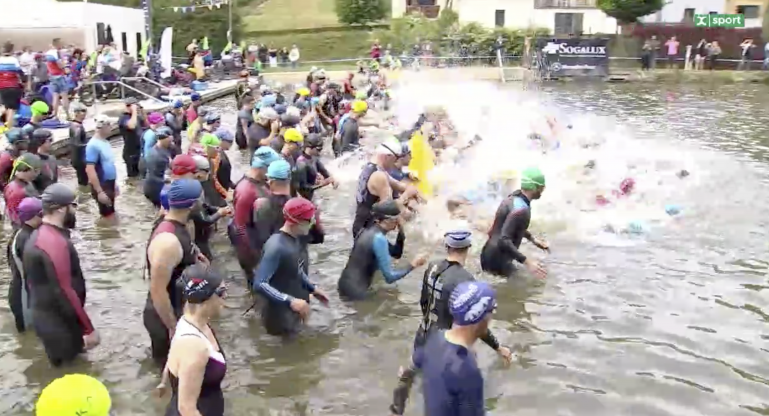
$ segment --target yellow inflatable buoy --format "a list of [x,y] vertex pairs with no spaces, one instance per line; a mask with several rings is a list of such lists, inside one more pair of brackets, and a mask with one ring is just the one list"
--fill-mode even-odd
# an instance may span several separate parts
[[420,132],[416,132],[409,141],[409,145],[411,152],[411,160],[408,167],[410,172],[414,174],[419,180],[417,184],[417,188],[424,197],[429,199],[433,194],[433,185],[428,179],[429,172],[434,168],[435,155],[427,140],[422,136]]
[[89,376],[82,374],[70,374],[53,381],[43,390],[36,404],[35,415],[40,416],[108,416],[111,408],[111,399],[107,388],[99,381]]

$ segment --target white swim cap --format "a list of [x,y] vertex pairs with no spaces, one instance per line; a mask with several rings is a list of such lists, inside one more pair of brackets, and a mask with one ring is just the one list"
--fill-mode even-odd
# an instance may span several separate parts
[[377,145],[376,153],[382,155],[393,155],[397,157],[402,156],[402,144],[398,139],[394,137],[390,137],[383,142],[378,146]]

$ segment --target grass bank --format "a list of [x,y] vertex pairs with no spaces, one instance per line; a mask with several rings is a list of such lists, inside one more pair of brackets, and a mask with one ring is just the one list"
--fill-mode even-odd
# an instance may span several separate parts
[[275,33],[265,32],[250,33],[245,36],[247,42],[263,43],[277,48],[286,47],[290,48],[294,43],[300,50],[301,61],[313,61],[334,59],[359,58],[367,55],[373,38],[373,30],[367,29],[360,29],[340,28],[336,30],[325,29],[317,32],[279,32]]
[[277,30],[283,30],[293,28],[315,28],[339,25],[335,9],[335,0],[268,0],[262,4],[242,10],[249,14],[242,17],[245,32]]

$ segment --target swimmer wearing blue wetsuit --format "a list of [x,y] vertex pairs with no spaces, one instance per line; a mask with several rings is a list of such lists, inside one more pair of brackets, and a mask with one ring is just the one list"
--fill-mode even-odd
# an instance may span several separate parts
[[[375,272],[379,270],[388,284],[392,284],[404,277],[414,269],[424,264],[426,260],[425,256],[420,256],[413,260],[409,266],[403,269],[393,270],[391,263],[393,258],[398,259],[402,256],[405,240],[405,235],[399,224],[400,209],[395,201],[389,200],[374,204],[371,210],[374,222],[371,226],[363,230],[356,240],[347,263],[338,282],[338,291],[343,298],[350,300],[360,300],[366,296],[371,285]],[[385,234],[398,228],[398,234],[395,245],[389,243]]]
[[253,290],[265,296],[267,300],[262,311],[262,320],[267,332],[272,335],[294,335],[300,330],[302,321],[306,321],[310,310],[309,305],[310,295],[327,305],[327,296],[311,282],[301,266],[301,245],[300,238],[309,234],[315,215],[315,207],[309,200],[302,198],[293,198],[283,206],[284,226],[268,239],[264,246],[261,260],[256,270]]

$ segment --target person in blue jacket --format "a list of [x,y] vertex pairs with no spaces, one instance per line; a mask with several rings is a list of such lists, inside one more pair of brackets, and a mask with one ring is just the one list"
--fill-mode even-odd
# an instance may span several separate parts
[[[405,241],[405,237],[399,218],[401,212],[397,202],[389,200],[373,204],[372,211],[374,222],[357,237],[345,267],[338,282],[338,290],[341,297],[350,300],[359,300],[365,298],[372,283],[375,272],[380,270],[387,284],[395,283],[426,262],[426,256],[421,255],[412,260],[408,267],[401,269],[393,269],[391,263],[393,258],[398,259],[402,257]],[[397,229],[398,233],[395,244],[391,244],[387,239],[386,234]]]

